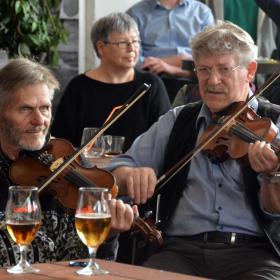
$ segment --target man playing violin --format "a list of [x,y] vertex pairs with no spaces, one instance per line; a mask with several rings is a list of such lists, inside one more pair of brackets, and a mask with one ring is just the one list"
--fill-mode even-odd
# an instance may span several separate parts
[[[280,264],[278,243],[280,208],[280,185],[272,174],[279,169],[279,159],[269,144],[264,141],[256,141],[247,145],[248,166],[228,156],[222,159],[215,158],[202,151],[191,158],[184,168],[180,171],[158,191],[157,180],[184,156],[193,151],[209,124],[223,122],[223,116],[236,102],[245,101],[252,96],[249,85],[256,72],[257,64],[254,58],[254,43],[250,35],[235,24],[220,22],[214,26],[205,29],[194,37],[191,44],[202,101],[175,108],[164,115],[145,133],[139,136],[127,152],[112,161],[110,166],[122,191],[130,196],[138,204],[143,204],[147,207],[157,205],[159,226],[163,233],[164,243],[158,252],[149,257],[144,263],[145,266],[216,279],[278,279],[280,275]],[[271,114],[262,110],[262,102],[253,97],[248,106],[262,116]],[[273,120],[277,124],[277,117]]]
[[[57,80],[48,69],[36,63],[24,58],[19,58],[10,61],[0,72],[0,143],[1,147],[0,156],[0,257],[0,266],[9,266],[18,262],[19,254],[17,247],[8,235],[4,221],[4,211],[7,199],[8,191],[8,187],[14,184],[9,175],[9,169],[11,165],[17,161],[21,154],[42,149],[48,140],[48,133],[51,121],[52,113],[51,102],[55,91],[59,85]],[[38,262],[55,261],[87,257],[87,251],[77,236],[73,222],[75,217],[66,209],[50,194],[45,196],[41,197],[41,202],[43,213],[42,225],[35,239],[28,248],[27,256],[31,262]],[[112,221],[111,225],[113,229],[120,231],[126,230],[130,228],[133,220],[133,211],[131,207],[118,200],[113,199],[109,202],[112,216]],[[111,242],[105,242],[104,246],[100,248],[100,256],[110,259],[115,257],[116,244],[117,240],[113,238]]]

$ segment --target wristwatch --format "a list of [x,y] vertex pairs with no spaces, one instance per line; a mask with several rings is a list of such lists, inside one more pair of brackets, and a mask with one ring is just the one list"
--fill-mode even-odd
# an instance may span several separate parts
[[275,171],[277,172],[265,173],[261,173],[260,176],[265,180],[271,183],[280,183],[280,171]]

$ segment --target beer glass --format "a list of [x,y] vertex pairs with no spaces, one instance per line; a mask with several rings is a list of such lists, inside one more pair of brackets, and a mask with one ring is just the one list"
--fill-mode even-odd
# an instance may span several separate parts
[[38,195],[38,189],[35,187],[10,186],[9,190],[9,194],[6,206],[5,213],[5,220],[7,229],[12,239],[19,245],[20,253],[20,259],[19,263],[15,266],[7,269],[8,272],[17,274],[24,273],[32,273],[40,271],[32,267],[27,260],[26,255],[26,247],[32,242],[36,235],[39,229],[41,221],[41,212],[39,200]]
[[81,187],[83,188],[79,188],[79,194],[78,205],[75,216],[75,225],[78,235],[82,241],[88,248],[90,258],[88,264],[85,268],[78,270],[77,273],[81,275],[94,275],[107,274],[108,271],[100,269],[98,265],[95,260],[98,247],[102,244],[107,237],[109,233],[111,224],[111,216],[109,207],[108,202],[108,190],[103,188],[85,188]]

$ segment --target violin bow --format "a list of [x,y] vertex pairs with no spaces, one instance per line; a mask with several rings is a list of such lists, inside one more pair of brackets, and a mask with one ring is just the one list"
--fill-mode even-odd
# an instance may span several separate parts
[[280,73],[274,73],[264,86],[255,94],[248,98],[248,99],[240,109],[223,123],[222,123],[220,127],[210,135],[210,137],[203,142],[197,145],[193,150],[189,152],[184,156],[175,164],[163,174],[159,178],[157,181],[155,191],[153,196],[158,195],[162,188],[179,172],[199,153],[215,138],[239,116],[245,109],[251,100],[261,95],[280,77]]
[[49,183],[53,180],[79,156],[83,151],[87,149],[87,147],[94,144],[97,138],[113,124],[128,110],[141,98],[150,90],[151,84],[144,83],[141,87],[137,89],[135,93],[126,101],[126,103],[116,110],[112,112],[103,125],[98,131],[75,152],[72,156],[65,160],[60,163],[60,159],[56,160],[52,165],[58,165],[54,172],[49,175],[44,182],[42,182],[38,188],[38,192],[40,192],[46,188]]
[[[114,107],[106,119],[104,123],[108,122],[113,116],[117,111],[121,109],[123,105],[118,106]],[[91,142],[89,145],[88,144],[86,149],[89,150],[94,146],[95,142]]]

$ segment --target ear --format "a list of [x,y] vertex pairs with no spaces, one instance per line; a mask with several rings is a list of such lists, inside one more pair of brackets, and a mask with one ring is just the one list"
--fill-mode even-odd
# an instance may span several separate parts
[[248,73],[247,76],[248,82],[252,81],[256,73],[257,67],[257,62],[254,60],[250,62],[247,69],[248,69]]
[[103,54],[104,42],[100,41],[97,41],[96,46],[98,52],[98,56],[101,57],[102,57]]

